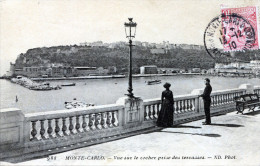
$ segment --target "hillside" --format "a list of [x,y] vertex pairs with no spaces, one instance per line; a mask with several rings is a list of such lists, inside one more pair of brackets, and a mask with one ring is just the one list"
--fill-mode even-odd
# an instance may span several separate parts
[[[60,46],[45,48],[47,47],[29,49],[25,54],[20,54],[16,61],[16,68],[21,68],[25,66],[40,66],[53,63],[61,63],[65,65],[76,66],[90,66],[101,67],[116,66],[119,72],[123,72],[127,71],[129,52],[129,48],[127,47],[108,48],[104,47],[96,47],[80,46],[74,45],[72,46]],[[166,67],[186,69],[193,68],[198,68],[208,69],[214,67],[215,61],[207,54],[205,50],[181,49],[181,48],[169,50],[167,53],[155,55],[150,53],[150,49],[143,47],[137,47],[133,47],[133,67],[134,73],[139,72],[139,67],[145,65],[156,65],[159,67]],[[255,58],[255,54],[259,54],[259,51],[249,51],[245,57],[245,53],[237,53],[238,57],[246,61],[248,61]]]

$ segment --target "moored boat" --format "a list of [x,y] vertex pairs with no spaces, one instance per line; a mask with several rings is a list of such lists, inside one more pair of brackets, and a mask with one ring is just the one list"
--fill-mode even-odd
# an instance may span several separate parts
[[151,81],[147,81],[147,85],[149,85],[160,84],[161,82],[161,80],[153,80]]
[[70,102],[65,102],[64,105],[66,109],[79,108],[86,108],[92,106],[96,106],[94,104],[90,103],[86,103],[79,101],[78,102],[75,98],[74,101]]
[[66,84],[62,84],[61,86],[75,86],[77,84],[75,83],[70,83]]

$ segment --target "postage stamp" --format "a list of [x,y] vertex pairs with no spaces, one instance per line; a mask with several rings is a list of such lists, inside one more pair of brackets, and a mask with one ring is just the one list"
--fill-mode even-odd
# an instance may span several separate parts
[[258,32],[258,26],[257,18],[258,14],[257,7],[253,6],[249,7],[233,8],[221,8],[221,14],[222,32],[223,44],[224,52],[252,50],[259,49]]

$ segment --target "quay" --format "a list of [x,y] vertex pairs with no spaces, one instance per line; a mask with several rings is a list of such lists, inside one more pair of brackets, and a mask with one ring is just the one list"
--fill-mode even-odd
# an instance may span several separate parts
[[[127,76],[123,75],[104,75],[100,76],[88,76],[72,77],[58,77],[42,78],[30,78],[34,81],[40,81],[61,80],[72,80],[89,79],[107,79],[120,78],[124,78]],[[139,77],[147,77],[164,76],[175,76],[179,74],[135,74],[132,76],[136,78]],[[195,74],[193,75],[201,75],[199,74],[193,73]],[[192,73],[191,73],[189,74],[194,74]]]
[[[129,98],[125,97],[119,98],[115,104],[95,106],[90,108],[67,110],[59,110],[46,112],[30,113],[24,113],[19,108],[0,109],[0,157],[1,165],[9,164],[26,165],[35,165],[36,162],[42,165],[131,165],[167,165],[171,164],[178,165],[218,165],[257,165],[260,163],[259,158],[259,129],[257,125],[259,122],[259,108],[254,112],[250,112],[244,115],[234,113],[235,109],[234,98],[243,94],[252,93],[260,94],[260,86],[253,86],[250,84],[242,84],[238,88],[215,91],[211,94],[212,101],[211,108],[212,122],[213,124],[209,126],[202,126],[201,123],[204,118],[204,107],[202,99],[197,96],[203,92],[203,89],[195,89],[189,94],[185,95],[175,96],[175,102],[174,123],[175,127],[171,128],[164,128],[156,127],[156,122],[161,105],[160,98],[142,100],[142,98]],[[72,160],[74,156],[86,156],[85,161],[81,160]],[[88,156],[98,156],[103,159],[92,161]],[[67,161],[66,159],[67,155],[73,157]],[[135,156],[139,158],[135,160]]]

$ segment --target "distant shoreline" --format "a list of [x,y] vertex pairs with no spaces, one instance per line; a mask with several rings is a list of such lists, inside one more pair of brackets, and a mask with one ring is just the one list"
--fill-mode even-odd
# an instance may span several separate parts
[[[58,77],[40,78],[41,77],[35,78],[30,78],[31,80],[36,81],[46,81],[63,80],[74,80],[91,79],[107,79],[122,78],[126,78],[129,76],[127,75],[104,75],[102,76],[90,76],[72,77]],[[166,76],[170,76],[185,75],[202,75],[209,76],[226,77],[249,77],[247,76],[239,76],[221,75],[211,74],[193,73],[173,73],[171,74],[135,74],[132,76],[133,78],[146,77]],[[6,77],[0,77],[0,79],[9,79]]]
[[[121,78],[125,78],[129,76],[123,75],[108,75],[106,76],[90,76],[74,77],[64,77],[48,78],[31,78],[31,80],[36,81],[43,81],[60,80],[72,80],[89,79],[108,79]],[[175,73],[173,73],[175,74],[135,74],[134,73],[133,78],[142,77],[147,77],[164,76],[168,76],[185,75],[203,75],[199,73],[180,73],[182,74],[178,73],[179,74]]]

